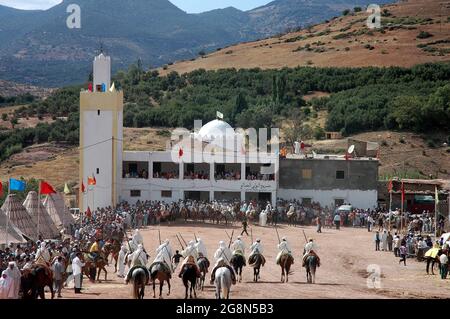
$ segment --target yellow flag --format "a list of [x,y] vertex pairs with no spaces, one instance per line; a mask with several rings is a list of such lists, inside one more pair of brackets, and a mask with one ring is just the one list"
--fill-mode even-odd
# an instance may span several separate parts
[[110,92],[114,92],[115,90],[115,83],[113,82],[109,90]]
[[66,195],[70,194],[71,192],[67,184],[68,183],[65,183],[64,192]]

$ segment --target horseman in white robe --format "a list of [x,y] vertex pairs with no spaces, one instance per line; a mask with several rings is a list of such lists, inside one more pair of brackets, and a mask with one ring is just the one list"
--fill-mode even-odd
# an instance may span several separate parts
[[118,259],[118,263],[119,267],[118,272],[118,277],[123,278],[125,275],[125,268],[126,264],[125,262],[125,258],[128,252],[128,250],[125,244],[123,244],[119,252]]
[[43,242],[40,244],[40,248],[37,250],[35,258],[36,263],[40,264],[44,264],[49,265],[51,257],[49,252],[47,248],[46,249],[46,244],[47,243]]
[[132,240],[135,245],[138,246],[139,244],[143,244],[143,238],[141,234],[137,228],[134,233],[133,238]]
[[264,227],[265,226],[267,225],[267,220],[268,212],[266,208],[266,211],[262,211],[259,216],[259,222],[260,226]]
[[287,217],[291,217],[294,213],[295,215],[295,208],[293,204],[291,204],[289,209],[287,213]]
[[262,266],[264,266],[266,260],[265,259],[263,255],[263,247],[261,243],[261,241],[259,238],[250,246],[250,250],[251,252],[249,258],[249,265],[251,265],[255,262],[253,260],[254,256],[259,255],[257,254],[261,255],[262,259]]
[[195,247],[197,251],[198,255],[198,257],[203,257],[207,259],[208,259],[207,249],[201,238],[198,238],[197,241],[197,243],[195,243]]
[[181,250],[181,255],[184,257],[183,261],[181,265],[182,268],[187,261],[189,256],[193,256],[195,261],[198,259],[198,254],[197,250],[195,246],[195,242],[193,241],[189,241],[188,244],[182,252]]
[[[127,275],[126,282],[127,284],[131,278],[133,270],[135,270],[132,268],[138,267],[142,267],[146,269],[144,270],[147,270],[146,266],[148,261],[147,253],[144,251],[143,246],[139,243],[137,250],[132,253],[129,257],[130,259],[131,257],[131,263],[130,268]],[[148,272],[147,274],[147,278],[148,280],[150,274]]]
[[292,256],[292,252],[289,244],[286,237],[283,237],[281,242],[279,243],[277,247],[279,251],[279,252],[276,258],[276,264],[279,265],[280,260],[282,256],[287,254]]
[[236,275],[233,268],[230,266],[230,262],[232,257],[232,253],[230,249],[226,245],[225,241],[220,241],[219,243],[219,247],[216,251],[214,255],[214,258],[216,262],[214,268],[211,273],[211,278],[210,283],[212,284],[214,283],[215,275],[216,270],[221,267],[226,267],[230,270],[232,277],[233,284],[236,284]]
[[233,256],[234,254],[238,254],[242,255],[245,259],[245,252],[246,246],[244,242],[243,243],[242,238],[243,237],[239,236],[237,238],[231,246],[233,250]]
[[165,264],[171,275],[172,274],[174,270],[172,264],[172,255],[173,257],[171,246],[170,248],[170,243],[168,239],[166,239],[156,250],[157,255],[153,263],[157,263],[157,262]]
[[307,257],[312,255],[316,256],[317,260],[317,264],[318,268],[320,265],[320,259],[318,255],[317,256],[318,246],[312,238],[310,239],[309,239],[308,243],[305,244],[304,249],[304,254],[302,260],[302,265],[304,268],[306,261]]

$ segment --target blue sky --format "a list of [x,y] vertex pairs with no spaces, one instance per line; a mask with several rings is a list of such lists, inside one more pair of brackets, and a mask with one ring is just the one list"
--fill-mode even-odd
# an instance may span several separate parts
[[[197,13],[219,8],[224,8],[230,6],[232,6],[242,10],[248,10],[270,2],[270,0],[169,0],[174,4],[181,9],[189,13]],[[0,0],[0,4],[20,9],[24,9],[28,10],[33,9],[47,9],[61,2],[61,0]],[[73,0],[69,2],[77,3]]]

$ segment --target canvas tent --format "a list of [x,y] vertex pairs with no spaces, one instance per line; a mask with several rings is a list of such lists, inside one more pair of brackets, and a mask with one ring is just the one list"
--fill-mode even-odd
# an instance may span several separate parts
[[58,229],[67,228],[65,229],[70,229],[70,225],[76,223],[73,217],[66,206],[63,198],[61,194],[51,194],[46,196],[43,204],[47,212],[50,216],[54,223]]
[[[59,233],[57,228],[44,206],[39,200],[37,193],[34,191],[28,192],[28,194],[23,204],[28,213],[34,220],[36,222],[36,229],[39,228],[38,233],[45,239],[52,239],[58,237]],[[37,225],[39,223],[39,227]]]
[[7,197],[1,209],[9,218],[10,221],[25,235],[31,239],[37,239],[37,231],[36,224],[32,217],[28,213],[14,193],[7,196]]
[[[17,244],[22,243],[26,243],[26,239],[24,238],[22,233],[11,221],[7,221],[8,217],[0,207],[0,244],[7,244],[12,243]],[[6,229],[7,225],[8,223],[8,228]],[[8,241],[8,243],[5,242]]]

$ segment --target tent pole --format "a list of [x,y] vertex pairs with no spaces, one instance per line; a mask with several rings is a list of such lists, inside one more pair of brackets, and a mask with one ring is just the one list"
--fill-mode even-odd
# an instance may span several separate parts
[[[5,213],[6,217],[6,247],[8,247],[8,243],[9,235],[8,237],[9,225],[9,217],[11,208],[11,204],[9,201],[8,206],[8,211],[9,212]],[[11,178],[10,180],[9,178],[8,187],[8,192],[7,199],[9,199],[10,191]]]

